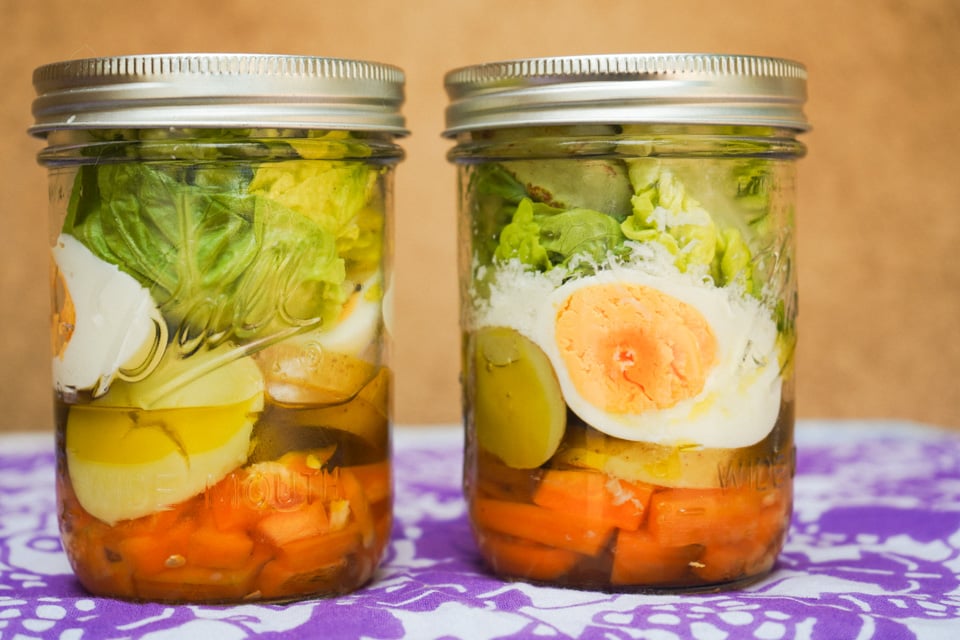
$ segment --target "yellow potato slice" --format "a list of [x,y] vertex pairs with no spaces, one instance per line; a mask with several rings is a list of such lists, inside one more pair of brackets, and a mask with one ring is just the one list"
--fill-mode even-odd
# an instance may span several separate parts
[[566,408],[556,376],[547,357],[539,347],[513,329],[502,327],[488,327],[476,331],[471,338],[473,417],[478,444],[512,468],[525,469],[537,468],[551,458],[562,440],[566,423]]
[[94,403],[70,407],[66,425],[65,446],[69,476],[80,504],[92,515],[109,524],[150,514],[200,493],[246,461],[252,428],[263,405],[263,380],[258,368],[251,358],[240,358],[213,370],[190,382],[180,385],[144,410],[141,393],[151,393],[148,382],[134,384],[116,383],[109,393]]

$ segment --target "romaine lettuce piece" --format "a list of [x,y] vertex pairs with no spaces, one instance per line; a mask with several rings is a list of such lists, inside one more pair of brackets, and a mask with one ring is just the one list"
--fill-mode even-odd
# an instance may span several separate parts
[[516,259],[536,269],[544,271],[558,265],[570,265],[576,258],[584,267],[591,262],[595,264],[605,260],[609,252],[622,243],[623,238],[618,222],[606,214],[587,209],[557,209],[525,198],[519,204],[510,224],[503,228],[495,254],[498,260]]
[[472,194],[470,205],[470,235],[473,252],[480,264],[490,264],[498,247],[499,237],[504,226],[510,223],[518,205],[527,195],[522,185],[499,163],[487,163],[470,167],[468,177],[468,192]]
[[311,220],[327,234],[335,239],[338,254],[346,254],[359,246],[367,249],[353,256],[364,263],[357,266],[358,270],[371,270],[377,268],[381,255],[378,250],[382,245],[383,220],[361,220],[362,216],[382,216],[377,209],[365,207],[376,191],[378,175],[376,169],[357,161],[334,161],[320,162],[301,160],[291,160],[275,163],[262,164],[257,170],[248,187],[249,192],[284,206]]
[[534,219],[533,204],[531,200],[524,198],[517,207],[511,222],[503,228],[500,234],[500,239],[495,251],[495,258],[501,261],[515,259],[538,270],[547,270],[552,266],[546,250],[540,243],[540,226]]
[[626,238],[641,242],[653,240],[662,244],[676,256],[675,264],[683,273],[697,267],[710,268],[716,255],[718,235],[717,227],[709,214],[689,195],[681,182],[668,170],[662,168],[658,160],[643,160],[629,162],[629,174],[635,190],[632,200],[633,214],[620,225]]
[[655,158],[629,161],[629,176],[636,192],[632,199],[633,214],[621,223],[621,229],[627,238],[639,242],[658,242],[675,256],[675,265],[682,273],[700,269],[713,278],[717,286],[725,286],[735,281],[751,292],[753,285],[751,252],[740,231],[734,227],[720,227],[714,218],[691,196],[683,183]]
[[345,226],[328,221],[325,225],[263,195],[248,192],[249,165],[191,166],[177,164],[121,163],[84,166],[80,169],[63,229],[89,247],[95,254],[133,276],[148,288],[170,323],[181,329],[181,343],[221,342],[232,337],[247,340],[336,320],[344,300],[345,265],[337,252],[337,237],[328,230]]

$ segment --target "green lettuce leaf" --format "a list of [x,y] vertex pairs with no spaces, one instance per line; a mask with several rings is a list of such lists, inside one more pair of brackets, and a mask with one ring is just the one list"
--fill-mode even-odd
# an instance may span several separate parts
[[305,326],[316,326],[336,319],[344,300],[345,263],[337,254],[336,239],[325,226],[275,200],[248,191],[249,173],[242,165],[204,166],[201,170],[183,165],[119,163],[82,166],[73,192],[63,231],[76,237],[102,259],[116,265],[146,286],[169,322],[181,331],[180,341],[219,342],[231,338],[247,340]]
[[675,265],[682,273],[702,268],[720,287],[736,281],[748,291],[752,290],[752,258],[750,250],[740,231],[733,227],[719,227],[715,220],[688,192],[684,184],[670,171],[663,168],[658,160],[643,159],[629,163],[629,175],[635,190],[632,200],[633,214],[621,223],[621,230],[626,238],[639,242],[656,242],[666,248],[675,258]]
[[518,204],[528,196],[523,186],[499,163],[485,163],[469,167],[468,179],[468,191],[472,196],[469,207],[470,240],[474,254],[481,264],[488,264],[493,260],[502,230],[512,219]]
[[499,260],[516,259],[539,270],[547,270],[558,265],[568,266],[575,261],[588,261],[579,266],[589,269],[589,263],[597,264],[605,260],[610,252],[622,243],[623,239],[619,223],[609,215],[588,209],[557,209],[525,198],[518,205],[511,221],[501,232],[495,256]]
[[315,162],[300,160],[292,160],[275,163],[263,164],[257,170],[248,187],[249,192],[280,204],[311,220],[327,234],[335,239],[338,254],[348,256],[358,271],[376,269],[381,258],[383,234],[382,208],[366,206],[376,194],[378,175],[377,170],[362,162],[340,161]]
[[548,270],[552,265],[546,249],[540,244],[540,225],[534,220],[533,204],[531,200],[524,198],[517,207],[511,222],[504,227],[500,234],[500,239],[495,251],[495,259],[502,261],[516,259],[538,270]]
[[626,238],[641,242],[656,241],[663,245],[676,256],[675,264],[683,273],[695,267],[711,267],[717,252],[718,230],[711,216],[689,195],[681,182],[670,171],[660,168],[659,162],[644,161],[630,162],[629,173],[636,194],[632,197],[633,214],[620,225]]

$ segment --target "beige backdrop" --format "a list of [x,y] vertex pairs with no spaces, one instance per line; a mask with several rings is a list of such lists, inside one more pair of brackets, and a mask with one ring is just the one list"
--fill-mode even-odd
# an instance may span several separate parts
[[158,3],[129,0],[0,0],[0,98],[2,249],[0,261],[0,429],[44,429],[52,425],[48,374],[46,185],[43,171],[33,160],[42,143],[28,137],[33,67],[66,58],[154,52],[225,51],[308,54],[391,62],[407,70],[407,116],[413,135],[402,142],[408,154],[397,175],[397,333],[394,362],[397,373],[396,417],[403,423],[456,422],[459,417],[454,232],[454,172],[444,159],[449,143],[442,139],[445,69],[476,62],[544,55],[665,51],[707,51],[785,56],[805,62],[810,73],[808,114],[816,129],[804,138],[811,152],[801,164],[799,254],[801,297],[799,368],[800,416],[905,418],[960,428],[960,130],[960,3],[955,0],[703,0],[452,0],[323,2],[316,0],[166,0]]

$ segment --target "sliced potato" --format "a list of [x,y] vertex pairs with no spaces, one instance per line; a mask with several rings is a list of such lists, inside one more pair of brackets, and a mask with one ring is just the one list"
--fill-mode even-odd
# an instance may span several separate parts
[[308,344],[280,343],[262,351],[257,357],[265,376],[267,393],[276,403],[292,406],[336,405],[349,401],[377,375],[378,368],[374,364],[357,357],[324,349],[318,344]]
[[563,444],[557,452],[553,462],[558,468],[569,467],[594,469],[631,482],[641,482],[673,488],[708,488],[753,486],[759,489],[767,489],[789,481],[793,470],[793,442],[782,437],[776,428],[767,438],[752,446],[734,449],[673,446],[623,440],[608,436],[589,428],[570,428]]
[[313,410],[309,412],[310,421],[317,426],[348,432],[379,448],[384,447],[388,440],[389,412],[389,395],[390,381],[389,370],[384,367],[356,396],[346,403]]
[[538,346],[512,329],[501,327],[487,327],[474,332],[471,342],[473,414],[476,435],[479,445],[499,458],[510,467],[525,469],[535,468],[548,461],[560,444],[566,424],[566,409],[559,383],[547,357]]

